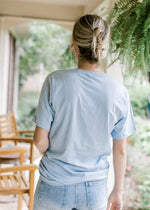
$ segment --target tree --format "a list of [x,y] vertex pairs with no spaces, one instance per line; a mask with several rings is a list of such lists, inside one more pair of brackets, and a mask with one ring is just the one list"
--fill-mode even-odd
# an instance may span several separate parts
[[69,51],[69,47],[71,38],[71,31],[68,30],[61,27],[60,26],[48,23],[33,22],[31,25],[30,29],[30,33],[28,38],[24,40],[17,40],[16,45],[16,47],[19,53],[19,61],[20,83],[20,87],[28,75],[30,75],[34,74],[38,72],[41,64],[44,66],[44,70],[46,74],[55,70],[67,68],[73,68],[77,65],[76,64],[74,57],[71,58]]

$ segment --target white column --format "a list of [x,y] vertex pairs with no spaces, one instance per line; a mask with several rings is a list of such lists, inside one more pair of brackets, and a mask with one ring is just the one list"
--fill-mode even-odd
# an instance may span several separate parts
[[121,83],[123,84],[124,83],[123,78],[122,72],[123,68],[123,67],[120,63],[119,61],[116,61],[114,64],[107,69],[107,74],[111,76],[117,80]]
[[2,18],[0,18],[0,114],[5,114],[7,109],[7,99],[8,85],[8,81],[9,63],[9,55],[10,43],[9,32],[6,26],[5,25],[5,20]]
[[19,61],[18,52],[16,49],[15,56],[15,66],[14,81],[14,86],[13,99],[14,97],[13,104],[13,111],[16,117],[17,117],[18,102],[19,92]]
[[[0,17],[0,115],[3,114],[5,114],[7,111],[8,90],[8,79],[9,69],[10,49],[10,38],[9,34],[10,32],[12,33],[13,31],[13,27],[17,26],[20,24],[24,24],[32,21],[27,19],[17,18],[8,17],[2,16],[4,17]],[[12,90],[12,94],[14,98],[13,110],[15,113],[16,115],[17,111],[18,93],[18,69],[17,69],[14,76],[14,90]],[[24,35],[26,31],[21,28],[21,32],[23,32],[23,36]]]

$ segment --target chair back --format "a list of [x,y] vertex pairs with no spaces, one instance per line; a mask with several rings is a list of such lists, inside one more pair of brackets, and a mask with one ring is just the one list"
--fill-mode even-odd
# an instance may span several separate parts
[[[0,115],[0,137],[2,138],[6,138],[17,137],[18,135],[18,131],[16,121],[13,113],[12,112],[8,112],[10,113],[4,115]],[[8,144],[8,140],[7,142],[4,143],[3,141],[3,144]]]

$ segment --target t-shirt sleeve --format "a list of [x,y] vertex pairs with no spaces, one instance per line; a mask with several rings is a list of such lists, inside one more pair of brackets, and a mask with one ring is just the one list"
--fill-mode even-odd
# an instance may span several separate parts
[[44,129],[48,131],[50,130],[51,124],[54,119],[54,111],[52,107],[51,99],[52,95],[52,84],[50,82],[49,76],[48,76],[45,81],[42,87],[38,104],[33,121],[35,122],[37,126]]
[[[128,92],[126,92],[125,99],[120,105],[120,109],[116,110],[116,112],[118,112],[118,119],[114,126],[113,130],[112,130],[111,134],[114,139],[118,139],[119,140],[127,138],[127,137],[136,132],[135,122],[134,121],[132,109]],[[117,115],[117,113],[115,114]]]

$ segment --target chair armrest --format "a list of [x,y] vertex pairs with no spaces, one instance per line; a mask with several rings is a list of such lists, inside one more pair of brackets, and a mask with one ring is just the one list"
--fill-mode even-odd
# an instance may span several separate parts
[[23,137],[15,137],[11,138],[3,137],[5,138],[0,138],[0,141],[16,141],[20,142],[33,143],[33,138],[25,137],[21,138]]
[[20,154],[20,158],[19,158],[21,166],[22,164],[23,166],[24,158],[25,155],[24,155],[27,151],[24,149],[17,147],[19,148],[13,148],[7,149],[1,148],[0,151],[0,155],[3,157],[5,157],[5,154],[8,158],[8,155],[14,154],[18,154],[19,153]]
[[17,132],[20,134],[26,134],[27,133],[28,134],[36,132],[33,130],[22,130]]
[[16,149],[12,148],[8,149],[2,149],[4,148],[0,149],[0,155],[13,154],[19,153],[22,154],[23,152],[23,154],[27,152],[25,149],[19,148],[14,148]]
[[19,172],[24,171],[34,171],[38,169],[38,166],[31,164],[27,165],[23,165],[15,166],[11,167],[3,168],[0,169],[0,173],[15,172],[21,171]]
[[21,138],[23,137],[14,137],[12,138],[0,138],[0,141],[6,141],[10,140],[8,141],[21,142],[30,143],[30,155],[29,160],[30,158],[30,163],[34,162],[33,161],[33,152],[34,142],[32,138],[26,137]]

